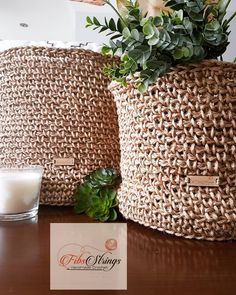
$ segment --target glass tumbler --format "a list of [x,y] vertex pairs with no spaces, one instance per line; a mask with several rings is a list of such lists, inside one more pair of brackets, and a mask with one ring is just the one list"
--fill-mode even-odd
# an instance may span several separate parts
[[43,172],[43,167],[39,166],[30,166],[28,167],[24,167],[18,168],[14,167],[8,168],[0,167],[0,221],[13,221],[31,218],[37,215],[38,211],[40,191]]

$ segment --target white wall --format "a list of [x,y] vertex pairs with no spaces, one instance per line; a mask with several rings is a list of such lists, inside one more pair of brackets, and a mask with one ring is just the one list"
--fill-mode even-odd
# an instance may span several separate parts
[[[18,39],[19,40],[56,40],[69,41],[102,42],[108,39],[90,29],[85,28],[86,15],[95,16],[101,20],[106,16],[109,17],[115,17],[115,14],[108,5],[100,6],[66,0],[0,0],[0,40]],[[27,28],[21,27],[19,23],[25,23],[29,25]],[[115,0],[110,1],[115,5]]]
[[[101,6],[88,4],[79,2],[71,2],[76,16],[76,33],[75,31],[77,41],[88,42],[96,42],[101,43],[105,42],[109,39],[104,33],[98,34],[98,31],[93,31],[92,28],[85,28],[86,21],[86,17],[89,16],[91,17],[96,16],[98,20],[102,23],[104,23],[104,17],[117,19],[117,15],[115,13],[109,5],[105,5]],[[114,0],[109,1],[114,5],[115,5],[116,1]]]
[[[75,41],[75,14],[68,0],[0,0],[0,39],[41,40],[52,40]],[[19,23],[26,23],[30,26],[26,28],[20,26]]]
[[[85,22],[86,16],[95,16],[102,22],[105,16],[108,18],[116,16],[112,9],[108,5],[100,6],[66,0],[0,0],[0,39],[41,40],[56,40],[69,41],[90,42],[103,43],[109,39],[103,34],[99,34],[90,28],[85,28]],[[231,25],[230,44],[226,53],[224,56],[226,60],[232,61],[236,56],[236,20],[235,18]],[[236,1],[232,0],[229,9],[228,15],[231,15],[236,9]],[[24,28],[19,25],[21,22],[29,24],[29,28]],[[117,0],[111,0],[114,5]]]
[[[230,25],[230,29],[231,33],[230,32],[230,37],[229,42],[230,40],[230,45],[229,45],[225,54],[224,55],[224,60],[231,61],[232,63],[236,57],[236,16],[231,23]],[[230,17],[236,9],[236,1],[234,0],[232,0],[230,5],[228,11],[227,17]]]

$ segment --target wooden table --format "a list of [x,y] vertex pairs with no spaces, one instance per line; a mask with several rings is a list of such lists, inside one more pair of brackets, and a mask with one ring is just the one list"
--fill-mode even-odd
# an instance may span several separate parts
[[75,215],[72,208],[58,208],[45,206],[40,208],[38,220],[32,220],[13,222],[0,222],[0,295],[15,294],[19,295],[76,294],[82,294],[86,295],[93,294],[142,294],[146,295],[153,294],[176,295],[180,294],[193,295],[197,294],[218,295],[236,294],[236,242],[211,242],[188,240],[167,235],[132,222],[128,221],[128,291],[50,291],[49,258],[50,237],[49,232],[50,223],[87,222],[94,222],[85,215]]

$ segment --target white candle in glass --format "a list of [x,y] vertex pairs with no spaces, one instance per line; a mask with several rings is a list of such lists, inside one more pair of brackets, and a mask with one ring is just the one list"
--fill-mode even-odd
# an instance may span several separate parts
[[[17,219],[29,218],[32,214],[26,214],[33,210],[37,211],[38,209],[39,196],[43,169],[37,166],[38,167],[26,168],[0,169],[0,219],[2,214],[5,220],[7,214],[15,214]],[[17,218],[17,214],[24,214],[21,216]]]

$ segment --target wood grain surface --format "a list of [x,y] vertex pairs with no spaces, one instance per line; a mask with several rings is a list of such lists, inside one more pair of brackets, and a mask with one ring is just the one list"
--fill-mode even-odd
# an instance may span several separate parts
[[[120,291],[50,291],[50,256],[49,252],[50,244],[50,223],[71,223],[94,222],[84,215],[76,215],[72,208],[44,207],[40,208],[38,220],[30,220],[14,222],[0,222],[0,294],[5,295],[9,294],[16,295],[81,294],[87,295],[94,294],[131,294],[135,295],[142,294],[146,295],[151,294],[200,295],[220,295],[235,294],[236,288],[236,242],[208,242],[192,240],[188,240],[167,235],[132,222],[128,221],[128,291]],[[120,217],[120,221],[125,221]]]

